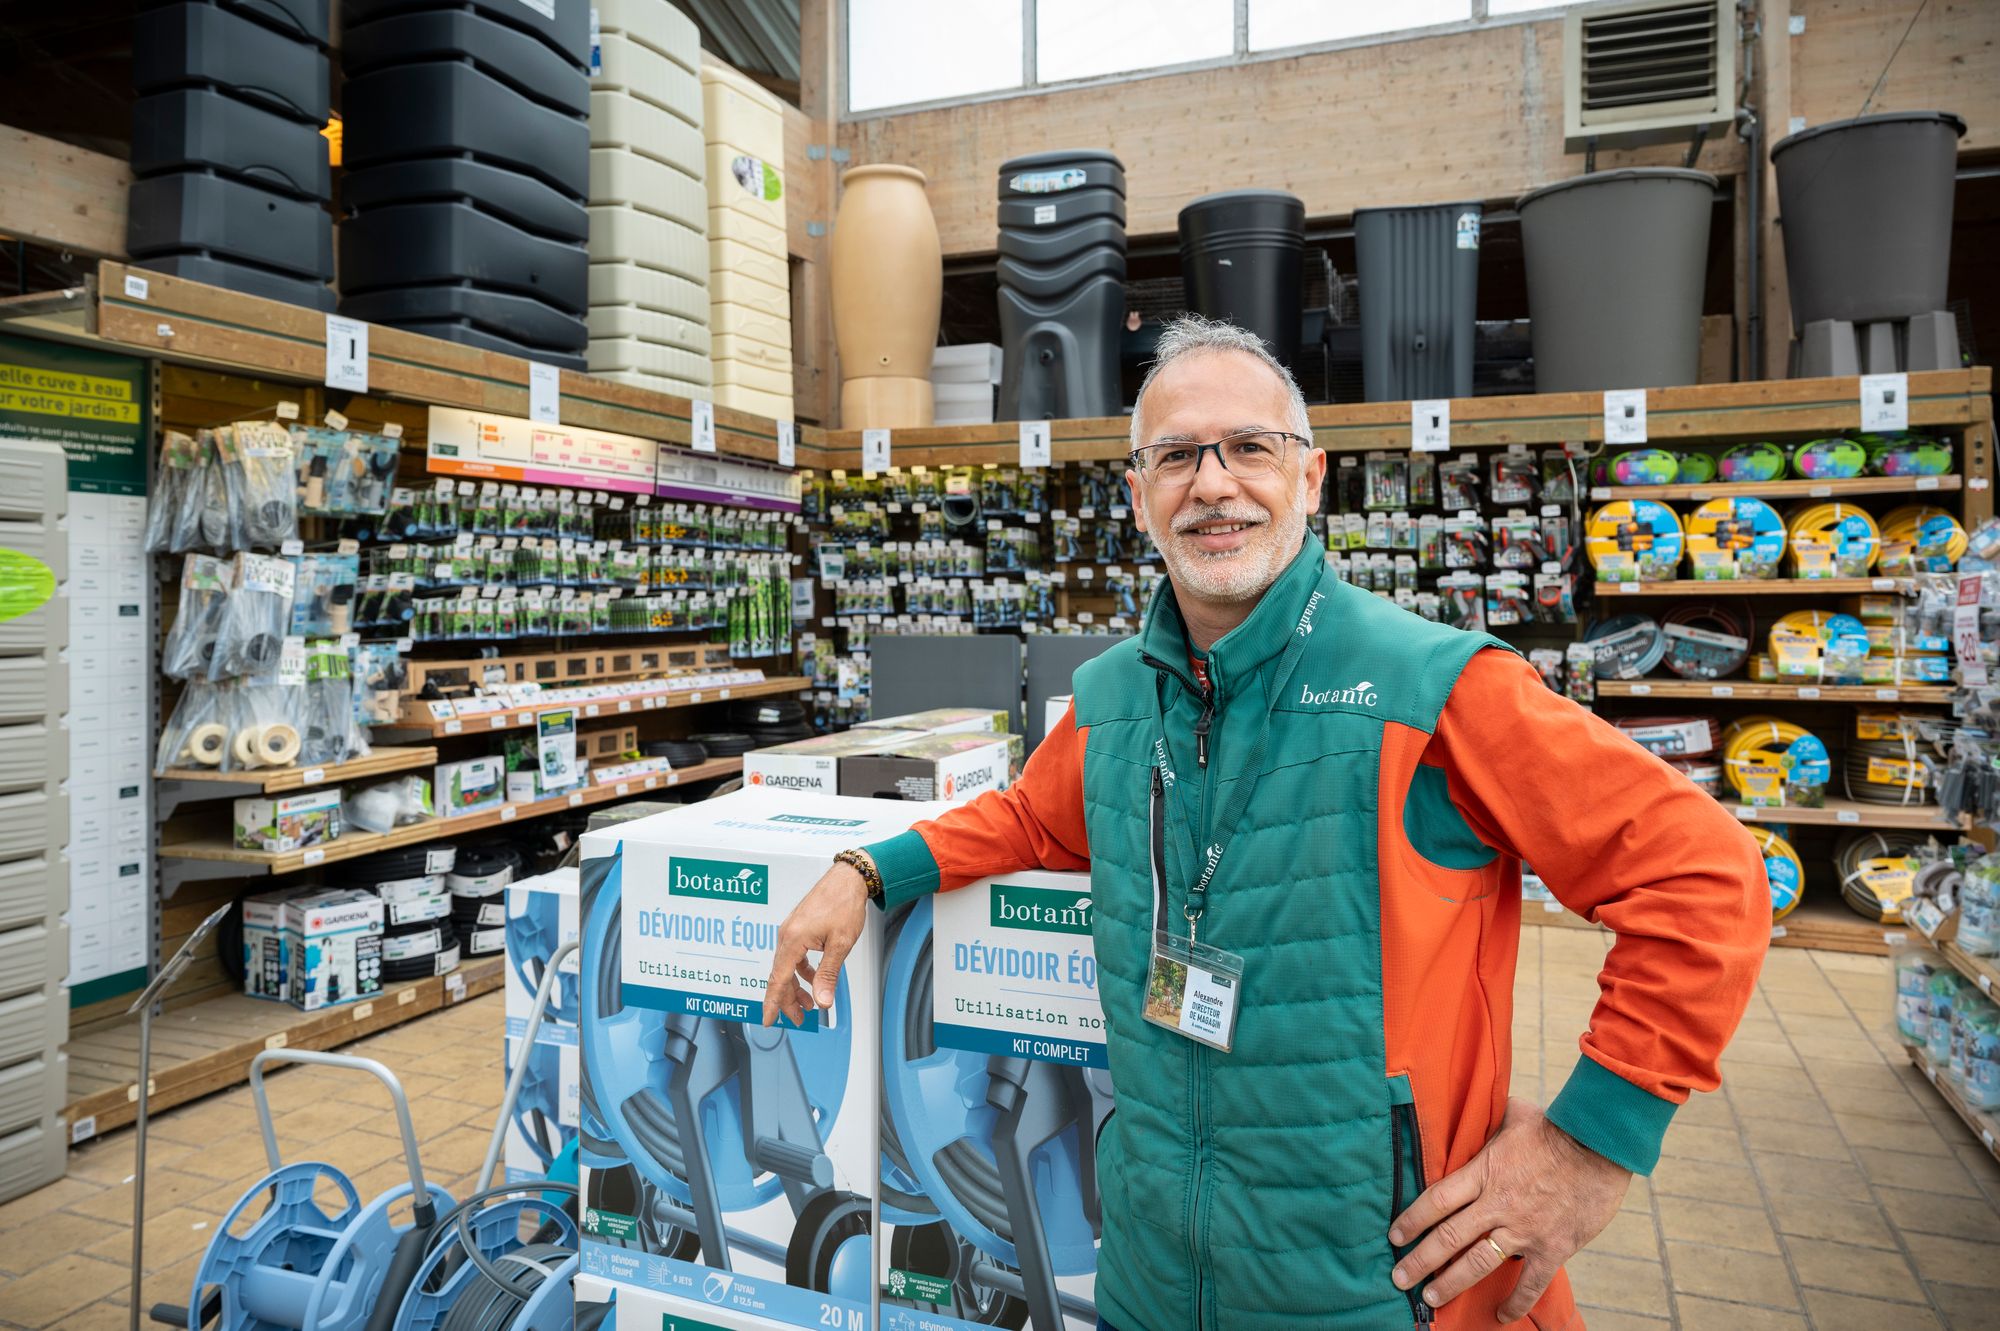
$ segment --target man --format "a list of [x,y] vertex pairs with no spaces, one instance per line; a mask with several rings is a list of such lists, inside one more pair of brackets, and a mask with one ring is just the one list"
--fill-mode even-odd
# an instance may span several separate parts
[[[1768,937],[1769,905],[1759,853],[1744,829],[1679,773],[1543,685],[1534,670],[1495,639],[1434,625],[1330,577],[1305,528],[1325,470],[1296,384],[1254,336],[1193,318],[1168,327],[1134,409],[1129,483],[1136,519],[1158,544],[1170,579],[1140,634],[1078,670],[1071,713],[1037,751],[1019,782],[864,851],[846,852],[782,926],[764,1019],[827,1003],[871,898],[886,905],[1028,867],[1091,871],[1095,942],[1117,1104],[1097,1156],[1104,1226],[1096,1291],[1101,1317],[1119,1331],[1516,1327],[1520,1331],[1574,1331],[1582,1325],[1560,1266],[1610,1222],[1634,1172],[1650,1172],[1676,1105],[1718,1085],[1718,1059],[1748,1000]],[[1507,1097],[1521,861],[1528,860],[1565,905],[1615,931],[1580,1062],[1548,1110]]]

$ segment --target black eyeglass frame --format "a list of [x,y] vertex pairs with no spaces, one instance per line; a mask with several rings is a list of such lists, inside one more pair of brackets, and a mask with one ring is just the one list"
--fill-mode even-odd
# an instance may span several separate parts
[[1197,443],[1193,441],[1165,441],[1142,446],[1131,451],[1127,457],[1128,464],[1144,479],[1153,480],[1153,473],[1149,468],[1146,455],[1162,448],[1195,448],[1195,458],[1189,477],[1199,474],[1204,454],[1213,451],[1220,465],[1225,471],[1230,471],[1223,451],[1224,445],[1247,437],[1268,435],[1283,438],[1305,447],[1313,447],[1314,440],[1290,431],[1271,429],[1238,431],[1209,443]]

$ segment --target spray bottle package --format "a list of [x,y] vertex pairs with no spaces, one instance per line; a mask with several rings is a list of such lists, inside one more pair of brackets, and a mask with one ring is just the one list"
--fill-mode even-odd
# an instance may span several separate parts
[[626,1288],[673,1320],[741,1331],[779,1326],[868,1330],[876,1276],[871,1230],[879,1168],[882,933],[875,916],[848,957],[831,1007],[808,1010],[803,1025],[762,1026],[762,1006],[780,923],[822,875],[833,852],[893,836],[945,806],[746,790],[585,835],[580,875],[581,961],[583,1275],[620,1285],[621,1325]]
[[881,1222],[878,1262],[882,1331],[962,1331],[994,1325],[1065,1331],[1070,1317],[1094,1325],[1094,1281],[1101,1230],[1095,1163],[1098,1133],[1113,1108],[1104,1016],[1097,995],[1089,875],[1029,871],[983,881],[920,900],[893,913],[885,925]]

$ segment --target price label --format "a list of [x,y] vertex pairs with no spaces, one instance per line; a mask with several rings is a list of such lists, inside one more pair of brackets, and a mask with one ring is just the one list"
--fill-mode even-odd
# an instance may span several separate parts
[[302,775],[302,785],[311,785],[323,782],[326,778],[326,771],[324,767],[315,767],[306,770]]
[[[289,1040],[288,1032],[279,1032],[266,1038],[264,1044],[265,1050],[275,1050],[282,1049],[288,1046]],[[149,1078],[149,1092],[152,1086]]]
[[1051,427],[1047,420],[1035,421],[1023,421],[1019,423],[1019,465],[1023,467],[1048,467],[1051,463]]
[[328,428],[337,431],[345,431],[349,424],[348,418],[337,410],[329,409],[324,415],[324,422]]
[[1411,450],[1429,452],[1447,451],[1450,446],[1450,401],[1446,399],[1418,400],[1412,402]]
[[632,703],[628,700],[621,700],[618,704],[618,713],[629,713],[632,709]]
[[1860,820],[1860,814],[1858,810],[1836,810],[1836,822],[1843,824],[1858,824]]
[[149,280],[132,273],[124,276],[123,285],[124,293],[127,298],[145,302],[149,296]]
[[500,820],[503,822],[513,821],[518,815],[518,811],[515,805],[512,804],[502,805],[500,812]]
[[1734,810],[1739,820],[1746,822],[1756,821],[1760,815],[1760,810],[1758,806],[1744,805],[1737,805]]
[[1796,695],[1802,700],[1818,700],[1821,696],[1821,690],[1816,686],[1800,686]]
[[882,428],[863,429],[861,453],[863,472],[884,472],[890,469],[891,461],[891,430]]
[[1631,696],[1650,696],[1652,692],[1651,684],[1636,683],[1631,686]]
[[1954,651],[1959,663],[1960,681],[1965,687],[1984,687],[1988,682],[1988,671],[1980,655],[1981,641],[1979,626],[1982,574],[1976,572],[1960,576],[1953,613]]
[[1712,686],[1711,693],[1714,698],[1730,698],[1734,696],[1734,689],[1732,685],[1718,684]]
[[[73,1145],[89,1140],[97,1134],[97,1122],[94,1114],[78,1118],[70,1127],[70,1140]],[[127,277],[128,284],[134,279]]]
[[594,704],[588,704],[583,708],[585,718],[596,718],[600,713],[600,709],[598,705]]
[[1644,389],[1606,391],[1603,396],[1604,439],[1606,443],[1615,444],[1643,443],[1647,441],[1646,394]]
[[581,807],[584,801],[581,791],[569,795],[567,799],[568,806],[572,808]]
[[414,988],[404,988],[398,993],[397,1000],[399,1006],[406,1006],[411,1004],[415,1001],[416,993]]
[[712,453],[717,451],[713,401],[694,399],[691,403],[691,440],[694,451]]
[[1831,485],[1816,485],[1809,488],[1809,497],[1816,498],[1830,498],[1833,492]]
[[1899,690],[1892,688],[1887,689],[1876,689],[1874,695],[1877,701],[1899,701]]
[[1591,488],[1591,498],[1595,501],[1610,501],[1613,497],[1613,489],[1608,486],[1597,486]]
[[1546,900],[1541,903],[1541,907],[1544,913],[1553,914],[1561,914],[1564,908],[1561,902],[1552,900]]
[[530,419],[538,423],[559,424],[560,378],[560,367],[531,361],[529,369]]
[[688,701],[690,705],[700,703],[703,698],[702,692],[696,691],[688,694]]
[[312,866],[322,863],[326,857],[325,848],[314,848],[305,851],[302,855],[301,861],[304,866]]
[[619,783],[614,786],[614,791],[617,796],[624,796],[630,794],[630,787],[629,783]]
[[1621,595],[1636,595],[1641,593],[1642,587],[1640,583],[1634,581],[1615,584]]
[[1936,476],[1921,476],[1914,479],[1914,489],[1918,491],[1932,491],[1940,488],[1940,478]]
[[448,735],[454,735],[462,733],[463,729],[463,723],[459,720],[454,719],[446,722],[443,727],[443,732]]
[[1780,939],[1786,937],[1788,933],[1786,926],[1780,924],[1772,926],[1770,937],[1774,940]]
[[326,387],[364,393],[368,391],[368,323],[330,314],[325,317],[325,368],[324,383]]
[[373,1003],[362,1003],[352,1010],[352,1020],[357,1023],[361,1022],[372,1016],[374,1009]]
[[1874,578],[1871,583],[1872,590],[1879,591],[1895,591],[1898,585],[1895,578]]
[[1902,431],[1908,429],[1908,377],[1906,372],[1860,376],[1860,428],[1865,432]]
[[777,426],[777,461],[779,466],[789,468],[796,467],[795,459],[797,436],[797,427],[794,421],[778,421]]
[[301,411],[300,405],[296,402],[284,400],[277,403],[275,410],[276,417],[281,420],[295,420],[299,419]]

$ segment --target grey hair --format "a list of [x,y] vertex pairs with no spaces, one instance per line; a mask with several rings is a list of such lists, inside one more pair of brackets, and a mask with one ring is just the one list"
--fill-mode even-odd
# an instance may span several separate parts
[[1185,314],[1168,323],[1160,335],[1154,359],[1141,382],[1130,421],[1130,447],[1135,450],[1144,444],[1140,431],[1140,417],[1146,392],[1163,370],[1179,359],[1196,353],[1224,351],[1242,352],[1259,360],[1277,376],[1287,392],[1291,419],[1287,428],[1309,440],[1314,437],[1304,396],[1291,372],[1271,354],[1263,340],[1251,331],[1225,321],[1212,320],[1196,314]]

